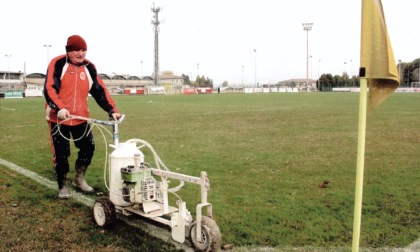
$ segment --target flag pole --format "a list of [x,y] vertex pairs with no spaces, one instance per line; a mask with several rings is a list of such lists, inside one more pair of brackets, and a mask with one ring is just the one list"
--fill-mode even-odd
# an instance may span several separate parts
[[360,72],[361,77],[360,82],[359,114],[358,137],[357,166],[356,176],[355,195],[354,215],[353,232],[352,252],[359,252],[359,247],[362,208],[363,182],[364,167],[365,145],[366,131],[367,97],[367,78],[365,78],[365,69],[361,67]]

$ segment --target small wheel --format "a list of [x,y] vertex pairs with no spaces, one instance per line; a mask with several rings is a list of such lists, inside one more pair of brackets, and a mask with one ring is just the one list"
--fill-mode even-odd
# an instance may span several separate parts
[[99,197],[95,202],[93,206],[93,212],[92,210],[94,220],[98,226],[106,228],[111,228],[115,225],[116,221],[116,212],[114,204],[106,197]]
[[190,237],[192,244],[197,251],[215,252],[219,250],[221,246],[222,240],[221,234],[218,226],[214,220],[206,216],[202,216],[202,220],[201,222],[202,226],[201,233],[201,241],[197,241],[196,236],[196,219],[192,224],[190,230]]

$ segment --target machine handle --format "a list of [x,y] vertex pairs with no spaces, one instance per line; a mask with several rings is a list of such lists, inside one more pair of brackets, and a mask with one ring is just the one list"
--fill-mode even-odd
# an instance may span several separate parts
[[123,113],[120,118],[116,121],[114,120],[110,121],[106,121],[95,119],[85,117],[74,115],[70,115],[69,117],[73,119],[84,120],[89,122],[98,123],[103,125],[114,126],[114,125],[122,123],[123,119],[124,121],[125,116]]

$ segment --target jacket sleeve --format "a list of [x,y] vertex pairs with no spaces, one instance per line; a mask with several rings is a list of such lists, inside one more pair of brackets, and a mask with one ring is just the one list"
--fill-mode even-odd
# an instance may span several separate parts
[[92,63],[86,66],[92,78],[93,84],[92,82],[92,86],[90,89],[90,93],[97,103],[103,110],[107,112],[110,117],[113,113],[118,113],[118,109],[116,107],[115,103],[111,97],[105,85],[102,80],[97,73],[96,68]]
[[60,78],[65,62],[65,57],[60,56],[53,59],[48,66],[44,86],[44,96],[49,107],[54,110],[58,111],[66,106],[64,104],[59,98],[58,93],[60,89],[61,85],[61,78]]

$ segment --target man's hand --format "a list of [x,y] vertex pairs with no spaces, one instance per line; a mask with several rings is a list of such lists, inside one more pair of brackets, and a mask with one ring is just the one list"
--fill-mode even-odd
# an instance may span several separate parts
[[112,113],[112,117],[116,122],[121,116],[121,114],[117,113]]
[[67,119],[70,115],[69,111],[66,109],[64,108],[60,110],[59,111],[57,114],[58,118],[61,120]]

